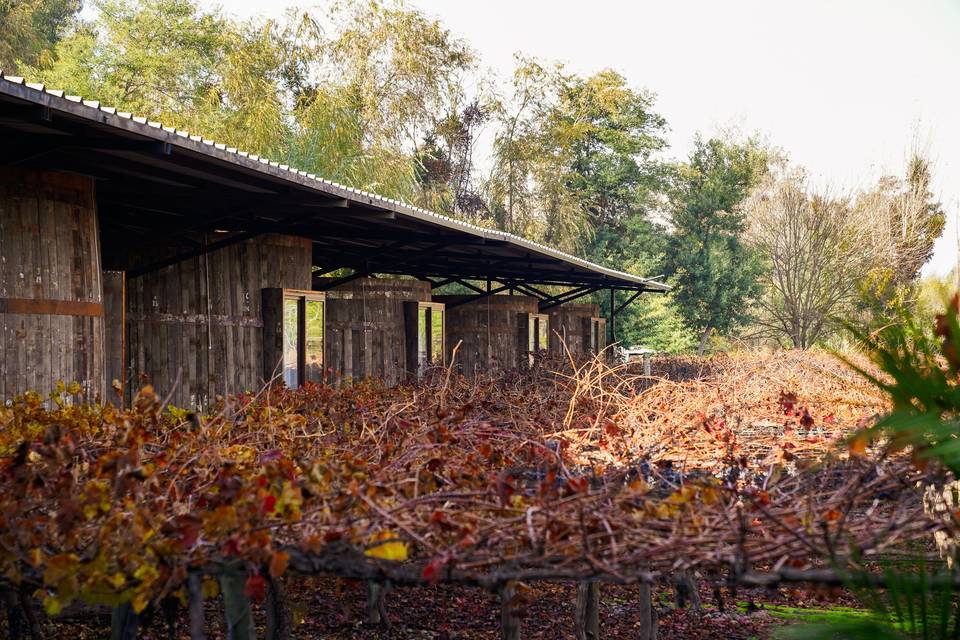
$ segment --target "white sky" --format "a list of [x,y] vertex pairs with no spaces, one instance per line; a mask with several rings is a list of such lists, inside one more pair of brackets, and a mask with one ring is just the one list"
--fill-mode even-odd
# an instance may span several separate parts
[[[695,131],[711,132],[733,124],[745,132],[759,131],[787,152],[793,162],[805,166],[817,182],[850,189],[886,173],[901,173],[908,150],[917,139],[935,161],[937,194],[947,207],[950,221],[926,273],[947,273],[957,261],[957,219],[960,195],[960,0],[635,0],[631,1],[511,0],[408,0],[411,4],[436,17],[477,50],[485,67],[508,79],[516,52],[566,63],[570,69],[584,74],[610,67],[623,74],[631,84],[657,93],[657,108],[670,124],[671,157],[685,156]],[[278,15],[288,6],[312,7],[317,0],[204,0],[242,18],[258,14]]]

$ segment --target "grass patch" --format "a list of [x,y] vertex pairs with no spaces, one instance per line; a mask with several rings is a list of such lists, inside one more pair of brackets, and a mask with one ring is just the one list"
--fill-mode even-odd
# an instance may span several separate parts
[[[876,621],[880,618],[873,612],[869,610],[842,606],[832,606],[812,608],[804,608],[781,605],[764,605],[760,610],[786,622],[795,623],[799,622],[825,624],[842,623],[864,621]],[[746,612],[748,605],[744,602],[738,602],[737,606],[740,611]]]

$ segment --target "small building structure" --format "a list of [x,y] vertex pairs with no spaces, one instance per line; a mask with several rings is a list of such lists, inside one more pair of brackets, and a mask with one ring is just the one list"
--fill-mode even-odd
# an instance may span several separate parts
[[[510,368],[529,360],[530,352],[550,348],[552,327],[579,349],[599,348],[603,324],[592,305],[566,306],[600,291],[628,293],[627,301],[614,309],[606,328],[613,335],[615,314],[640,293],[668,291],[666,284],[601,266],[504,232],[477,227],[370,193],[359,191],[181,130],[0,73],[0,402],[30,390],[48,394],[60,382],[77,382],[89,397],[113,400],[116,385],[128,401],[135,388],[149,382],[175,405],[208,408],[221,396],[257,390],[276,379],[295,387],[308,381],[351,380],[372,376],[392,384],[449,360],[452,345],[463,341],[457,359],[465,373],[496,363]],[[471,299],[434,298],[432,291],[454,282],[477,292]]]
[[513,369],[528,361],[529,352],[545,346],[537,332],[538,301],[533,297],[510,295],[442,295],[434,298],[446,307],[446,336],[447,352],[451,354],[456,347],[455,367],[467,376],[491,369]]
[[564,356],[568,354],[576,359],[599,354],[604,349],[606,337],[606,320],[600,316],[599,304],[580,304],[568,303],[550,308],[548,312],[550,325],[549,348],[550,353]]
[[[326,368],[331,381],[339,382],[373,377],[382,379],[388,385],[397,384],[427,362],[419,363],[408,356],[408,345],[415,345],[418,355],[421,347],[428,348],[429,340],[425,333],[428,329],[426,311],[431,307],[418,304],[431,302],[431,283],[411,278],[360,278],[338,285],[332,277],[316,281],[319,288],[326,293]],[[415,309],[424,309],[423,317],[418,313],[410,318],[406,316],[407,303],[413,303]],[[442,335],[442,312],[436,315],[440,322]],[[408,324],[412,324],[410,336],[408,341]],[[442,351],[436,356],[442,359]],[[425,342],[418,341],[423,335]]]

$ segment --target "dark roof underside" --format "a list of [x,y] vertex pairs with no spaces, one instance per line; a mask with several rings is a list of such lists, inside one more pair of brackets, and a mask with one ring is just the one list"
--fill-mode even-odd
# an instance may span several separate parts
[[667,291],[667,285],[603,267],[500,231],[484,229],[347,187],[153,123],[86,101],[73,98],[0,75],[0,164],[77,173],[95,177],[106,267],[113,249],[183,244],[185,238],[201,236],[225,242],[237,234],[282,233],[312,239],[314,264],[325,271],[346,266],[365,273],[403,274],[444,279],[459,278],[646,291]]

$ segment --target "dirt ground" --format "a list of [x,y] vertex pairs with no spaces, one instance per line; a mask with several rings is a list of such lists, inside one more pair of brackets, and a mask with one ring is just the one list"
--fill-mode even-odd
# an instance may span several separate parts
[[[362,618],[365,593],[363,584],[326,578],[299,581],[289,587],[295,639],[364,640],[495,640],[499,638],[499,604],[496,596],[479,589],[441,585],[431,588],[397,588],[388,595],[387,608],[392,624],[388,629],[365,625]],[[857,601],[844,591],[812,591],[800,589],[782,589],[772,592],[739,590],[734,599],[724,588],[726,612],[720,614],[709,588],[702,588],[703,609],[699,612],[672,607],[672,592],[666,588],[658,589],[659,640],[699,639],[761,640],[772,637],[777,628],[828,611],[843,611],[856,616],[861,610]],[[574,585],[538,585],[529,593],[530,602],[523,615],[523,638],[544,639],[573,639]],[[608,585],[603,588],[601,600],[601,637],[614,640],[635,638],[640,625],[635,586]],[[83,618],[55,623],[50,636],[61,640],[90,640],[109,637],[109,620],[106,615],[87,615]],[[217,600],[210,600],[207,613],[207,637],[214,640],[224,638]],[[169,637],[159,614],[142,629],[143,640],[165,640]],[[181,614],[174,637],[186,637],[186,618]],[[263,611],[258,607],[254,615],[263,624]]]

